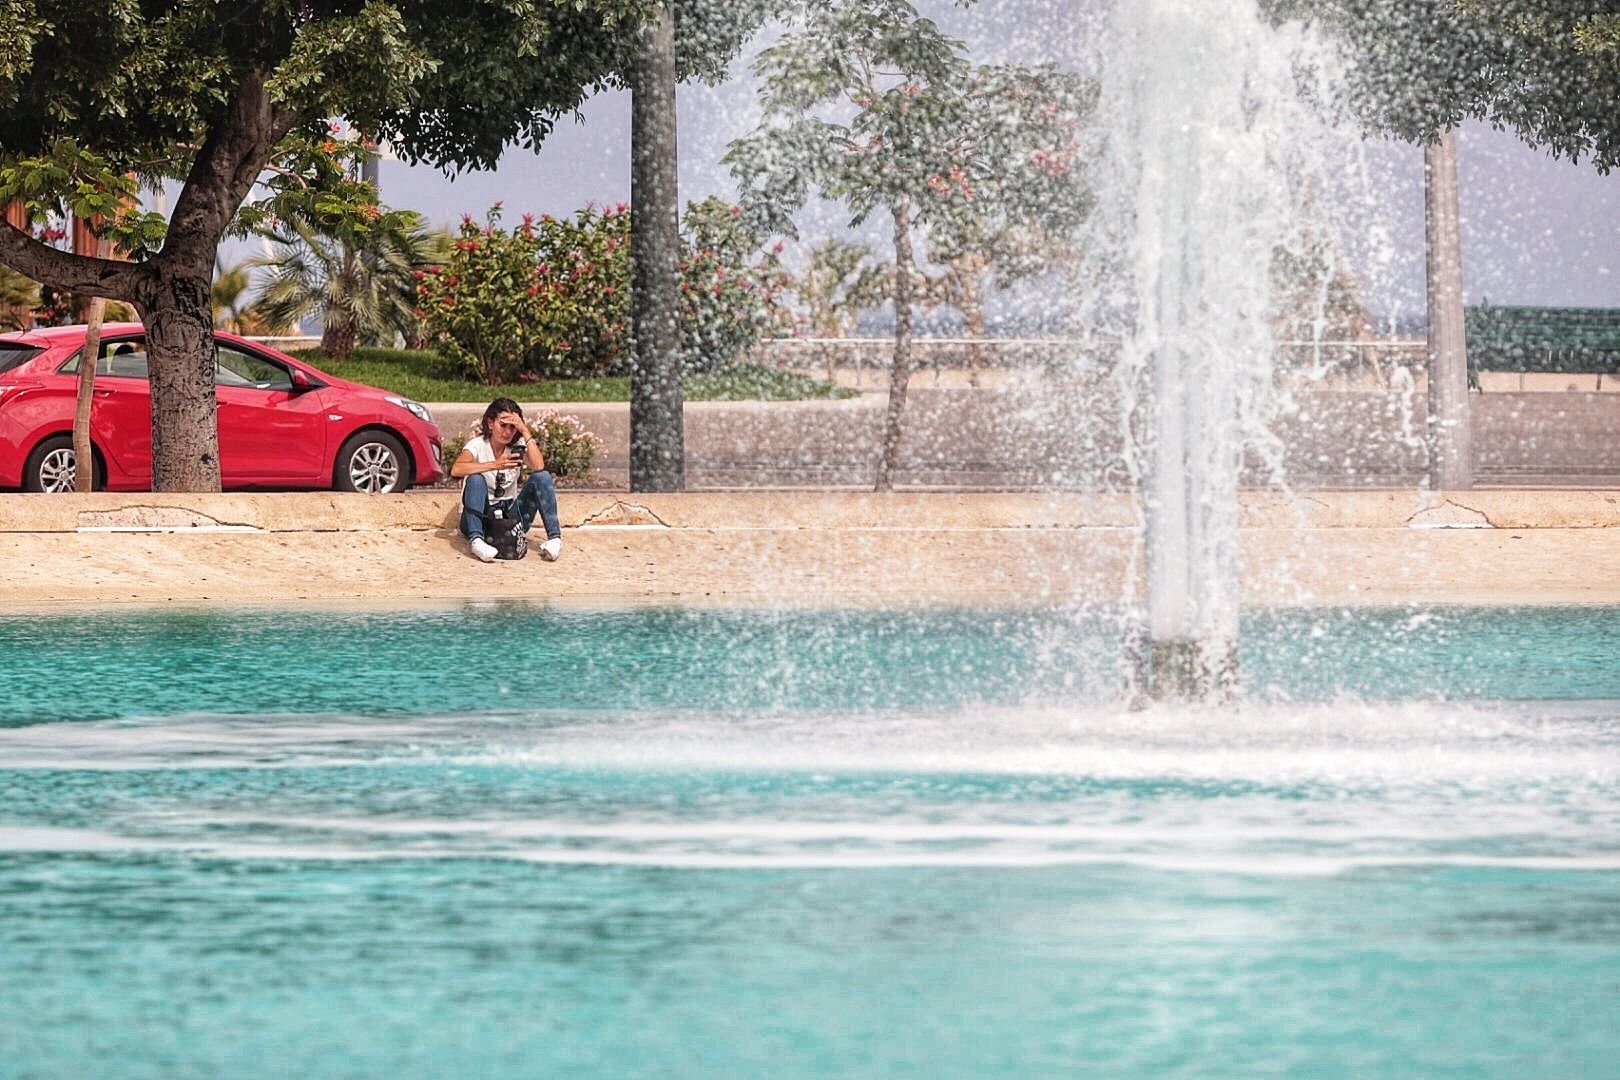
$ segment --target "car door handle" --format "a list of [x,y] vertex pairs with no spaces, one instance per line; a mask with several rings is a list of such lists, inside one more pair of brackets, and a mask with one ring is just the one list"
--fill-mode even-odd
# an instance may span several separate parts
[[97,389],[93,391],[95,397],[111,397],[116,392],[110,389]]

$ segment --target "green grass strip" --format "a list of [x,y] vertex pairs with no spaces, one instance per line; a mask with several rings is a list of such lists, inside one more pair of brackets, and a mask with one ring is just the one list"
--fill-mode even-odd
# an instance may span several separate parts
[[[491,385],[461,380],[436,352],[359,347],[348,360],[336,361],[315,349],[300,350],[291,354],[340,378],[375,386],[405,397],[428,402],[486,402],[500,395],[524,402],[625,402],[629,400],[628,377],[550,379]],[[714,372],[687,375],[683,381],[684,399],[694,401],[838,399],[857,396],[858,391],[810,376],[754,364],[741,364]]]

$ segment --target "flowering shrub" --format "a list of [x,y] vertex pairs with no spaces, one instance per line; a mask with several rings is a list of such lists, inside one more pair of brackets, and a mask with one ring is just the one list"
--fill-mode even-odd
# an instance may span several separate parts
[[418,302],[414,312],[429,337],[437,341],[441,351],[468,376],[490,384],[514,379],[537,340],[535,271],[540,244],[530,220],[510,233],[499,227],[500,203],[490,209],[483,226],[464,214],[448,261],[418,272]]
[[758,238],[742,224],[739,208],[714,197],[689,205],[681,226],[683,232],[681,334],[683,364],[686,371],[707,371],[728,365],[754,348],[763,339],[792,333],[793,313],[777,296],[792,281],[778,260],[782,244],[757,257]]
[[[556,478],[581,479],[589,473],[601,448],[601,437],[587,430],[576,416],[547,411],[529,419],[529,428],[544,458],[546,469]],[[466,443],[476,432],[476,428],[464,437],[448,437],[442,448],[442,461],[446,474]]]
[[541,217],[538,224],[539,259],[531,289],[536,302],[538,340],[527,365],[531,371],[554,378],[622,374],[627,370],[630,350],[630,274],[629,253],[631,217],[626,204],[609,207],[587,206],[571,218]]
[[[450,260],[423,273],[418,289],[418,316],[444,353],[472,376],[486,382],[501,382],[521,374],[537,377],[572,377],[626,374],[631,360],[630,289],[630,213],[627,206],[587,207],[569,218],[525,215],[521,226],[509,233],[499,227],[499,203],[480,225],[464,216]],[[681,290],[682,356],[688,371],[711,370],[734,361],[764,338],[791,330],[791,317],[776,296],[788,281],[774,252],[757,255],[758,242],[741,224],[737,209],[715,198],[689,205],[682,227]]]
[[538,441],[548,470],[556,477],[582,478],[588,474],[602,445],[600,437],[586,430],[582,422],[575,416],[548,411],[538,415],[530,423],[531,432]]

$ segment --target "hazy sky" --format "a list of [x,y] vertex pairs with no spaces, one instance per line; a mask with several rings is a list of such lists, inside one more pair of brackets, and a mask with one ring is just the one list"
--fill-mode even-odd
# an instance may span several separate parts
[[[1459,133],[1466,294],[1469,302],[1620,307],[1620,173],[1602,177],[1588,165],[1572,165],[1527,148],[1514,137],[1473,123]],[[433,222],[449,224],[468,212],[480,217],[495,200],[504,200],[509,222],[524,211],[566,214],[587,203],[628,200],[628,97],[609,93],[588,101],[579,122],[560,124],[539,154],[510,150],[496,171],[447,178],[436,171],[384,160],[380,176],[385,203],[422,210]],[[1407,318],[1423,310],[1422,151],[1403,144],[1377,142],[1352,149],[1373,177],[1372,202],[1351,232],[1382,230],[1388,237],[1376,258],[1363,249],[1364,236],[1346,236],[1345,245],[1367,285],[1367,299],[1379,315]],[[985,60],[1052,61],[1087,68],[1088,28],[1100,15],[1074,14],[1075,0],[985,0],[970,9],[924,5],[948,30],[969,43],[974,58]],[[679,96],[682,200],[731,192],[730,179],[719,162],[730,140],[751,130],[757,115],[745,65],[738,63],[731,81],[719,87],[682,87]],[[842,216],[824,207],[805,216],[804,233],[812,237],[838,228]]]

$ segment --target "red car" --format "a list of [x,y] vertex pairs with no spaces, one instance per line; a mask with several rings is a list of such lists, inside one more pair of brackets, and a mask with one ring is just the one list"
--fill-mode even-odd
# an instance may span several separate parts
[[[279,352],[230,334],[216,332],[216,393],[221,474],[223,487],[324,488],[375,493],[396,492],[442,479],[441,434],[425,406],[385,391],[337,378]],[[73,490],[75,465],[71,436],[84,325],[0,334],[0,487],[49,492]],[[107,324],[102,333],[91,418],[96,490],[148,490],[151,485],[152,432],[144,330],[139,324]]]

